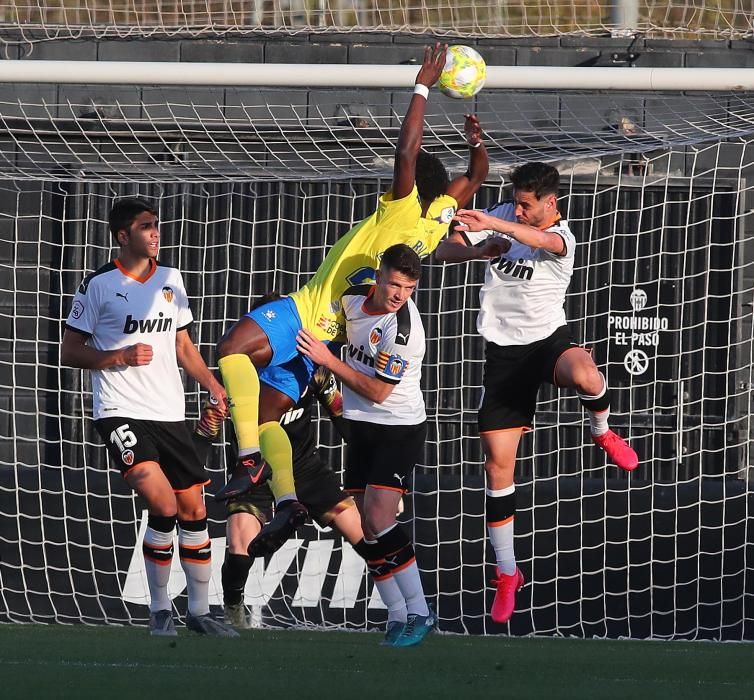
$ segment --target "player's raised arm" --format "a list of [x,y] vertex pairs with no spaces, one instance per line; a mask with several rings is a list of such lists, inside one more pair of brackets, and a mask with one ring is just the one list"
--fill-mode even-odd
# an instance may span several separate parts
[[464,131],[466,140],[469,147],[469,163],[467,171],[462,175],[453,179],[448,186],[447,194],[455,199],[459,207],[463,207],[467,205],[486,179],[489,172],[489,160],[486,148],[483,142],[483,133],[478,118],[472,114],[465,115]]
[[489,230],[507,234],[522,244],[535,248],[540,248],[561,256],[565,251],[565,245],[562,237],[556,233],[525,224],[508,221],[498,218],[477,210],[460,209],[456,213],[455,217],[458,222],[453,229],[457,231],[467,231],[474,232]]
[[480,210],[468,209],[460,209],[455,213],[455,218],[458,223],[454,226],[454,230],[461,231],[478,232],[487,230],[503,232],[507,232],[507,228],[511,222],[500,219]]
[[445,64],[447,45],[438,43],[425,48],[424,59],[416,79],[415,88],[408,109],[401,126],[396,150],[392,190],[394,199],[400,199],[410,194],[414,186],[417,157],[421,147],[423,133],[425,109],[429,90],[438,80]]
[[461,232],[495,231],[494,222],[507,223],[482,211],[461,209],[456,213],[455,218],[457,222],[447,239],[442,241],[435,252],[435,259],[439,262],[456,263],[474,260],[490,260],[505,254],[511,248],[510,240],[492,235],[474,245],[477,241],[471,241]]
[[507,253],[511,246],[510,241],[501,237],[491,236],[478,245],[470,245],[459,232],[452,232],[446,239],[441,242],[435,252],[435,258],[437,262],[456,263],[478,260],[491,260]]

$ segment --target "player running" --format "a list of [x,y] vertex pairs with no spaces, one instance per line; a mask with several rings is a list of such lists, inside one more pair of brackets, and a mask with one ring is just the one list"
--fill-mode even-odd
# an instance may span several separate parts
[[227,393],[213,376],[187,333],[193,319],[180,271],[156,262],[160,240],[157,212],[148,201],[129,197],[116,202],[109,215],[110,230],[119,247],[118,257],[85,278],[75,295],[62,341],[61,364],[92,370],[94,424],[127,483],[144,499],[149,513],[143,544],[144,561],[150,596],[150,635],[176,636],[167,589],[173,554],[173,535],[177,523],[180,562],[186,576],[188,592],[187,628],[200,633],[235,638],[239,633],[209,616],[208,587],[211,576],[211,552],[202,487],[210,481],[193,447],[185,421],[185,400],[179,365],[224,407]]
[[417,75],[415,89],[400,130],[391,190],[380,197],[377,211],[345,234],[331,249],[313,278],[301,289],[286,298],[245,315],[227,332],[218,345],[219,367],[230,398],[231,414],[238,438],[241,475],[231,480],[216,496],[221,499],[237,495],[268,476],[271,467],[271,487],[277,503],[276,514],[250,545],[252,555],[278,548],[306,518],[306,510],[298,501],[290,462],[285,457],[287,440],[284,434],[269,441],[269,449],[280,458],[275,462],[261,449],[259,427],[276,421],[298,401],[312,376],[313,362],[296,351],[296,333],[303,328],[312,329],[318,339],[331,343],[343,343],[345,331],[341,297],[347,288],[372,280],[382,252],[395,243],[405,243],[421,256],[431,253],[445,235],[457,207],[468,202],[487,177],[489,164],[478,120],[472,114],[466,117],[464,128],[470,151],[468,172],[450,181],[442,162],[421,150],[424,115],[429,88],[436,83],[444,67],[446,46],[426,47],[423,63]]
[[332,371],[343,383],[344,414],[351,424],[344,479],[344,488],[357,497],[365,538],[356,549],[367,561],[369,570],[388,609],[388,619],[385,644],[400,647],[418,645],[436,624],[436,616],[427,605],[411,540],[407,531],[396,522],[396,514],[409,477],[423,453],[427,432],[425,407],[420,384],[422,363],[425,352],[425,334],[420,315],[411,297],[421,273],[420,257],[408,245],[396,244],[384,251],[375,285],[358,285],[347,290],[342,298],[346,321],[347,345],[344,362],[339,359],[307,328],[298,333],[299,350],[307,357]]
[[512,172],[514,203],[500,203],[484,211],[458,210],[455,231],[438,247],[435,258],[443,263],[482,259],[488,260],[484,284],[481,289],[477,329],[486,342],[483,396],[478,415],[479,431],[485,456],[487,525],[497,562],[496,595],[490,612],[494,622],[506,623],[514,612],[516,591],[524,585],[524,578],[517,566],[514,551],[515,486],[514,473],[516,454],[523,431],[531,429],[540,385],[545,381],[561,388],[575,388],[588,415],[593,440],[619,468],[630,471],[638,467],[638,458],[634,450],[608,427],[610,399],[604,376],[597,368],[590,354],[571,339],[563,306],[572,274],[576,240],[557,210],[559,172],[545,163],[527,163]]

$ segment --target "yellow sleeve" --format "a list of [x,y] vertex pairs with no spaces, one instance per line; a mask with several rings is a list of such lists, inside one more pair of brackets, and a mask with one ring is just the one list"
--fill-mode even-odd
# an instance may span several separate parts
[[455,199],[447,195],[442,195],[433,201],[430,205],[426,215],[421,221],[421,225],[423,232],[423,239],[424,247],[420,254],[421,256],[427,255],[436,249],[439,244],[448,233],[450,224],[455,214],[457,207],[457,203]]
[[396,228],[405,229],[414,227],[421,217],[421,205],[415,185],[411,192],[405,197],[398,199],[394,199],[391,190],[380,197],[375,222],[382,228]]
[[426,215],[426,219],[431,219],[441,223],[449,224],[456,212],[458,205],[455,199],[448,195],[442,195],[431,202]]

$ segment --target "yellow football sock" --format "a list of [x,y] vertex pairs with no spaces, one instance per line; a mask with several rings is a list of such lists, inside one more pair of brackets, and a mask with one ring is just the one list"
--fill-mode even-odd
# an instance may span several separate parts
[[259,428],[258,423],[260,384],[257,373],[249,357],[245,354],[232,354],[219,359],[218,364],[226,391],[229,397],[230,411],[238,442],[239,450],[248,452],[259,448]]
[[279,423],[273,421],[262,424],[259,428],[260,444],[262,455],[271,468],[273,475],[269,484],[277,503],[282,499],[296,498],[295,485],[293,473],[292,449],[289,437]]

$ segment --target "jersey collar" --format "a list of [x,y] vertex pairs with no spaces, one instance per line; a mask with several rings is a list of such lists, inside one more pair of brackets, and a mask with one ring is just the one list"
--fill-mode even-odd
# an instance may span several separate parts
[[124,268],[120,261],[116,258],[114,261],[115,266],[120,270],[122,274],[142,284],[149,280],[156,270],[157,264],[154,259],[150,259],[150,268],[142,277],[138,277]]
[[556,211],[554,215],[552,220],[547,224],[538,228],[543,231],[545,231],[560,221],[562,217],[561,217],[560,213]]

